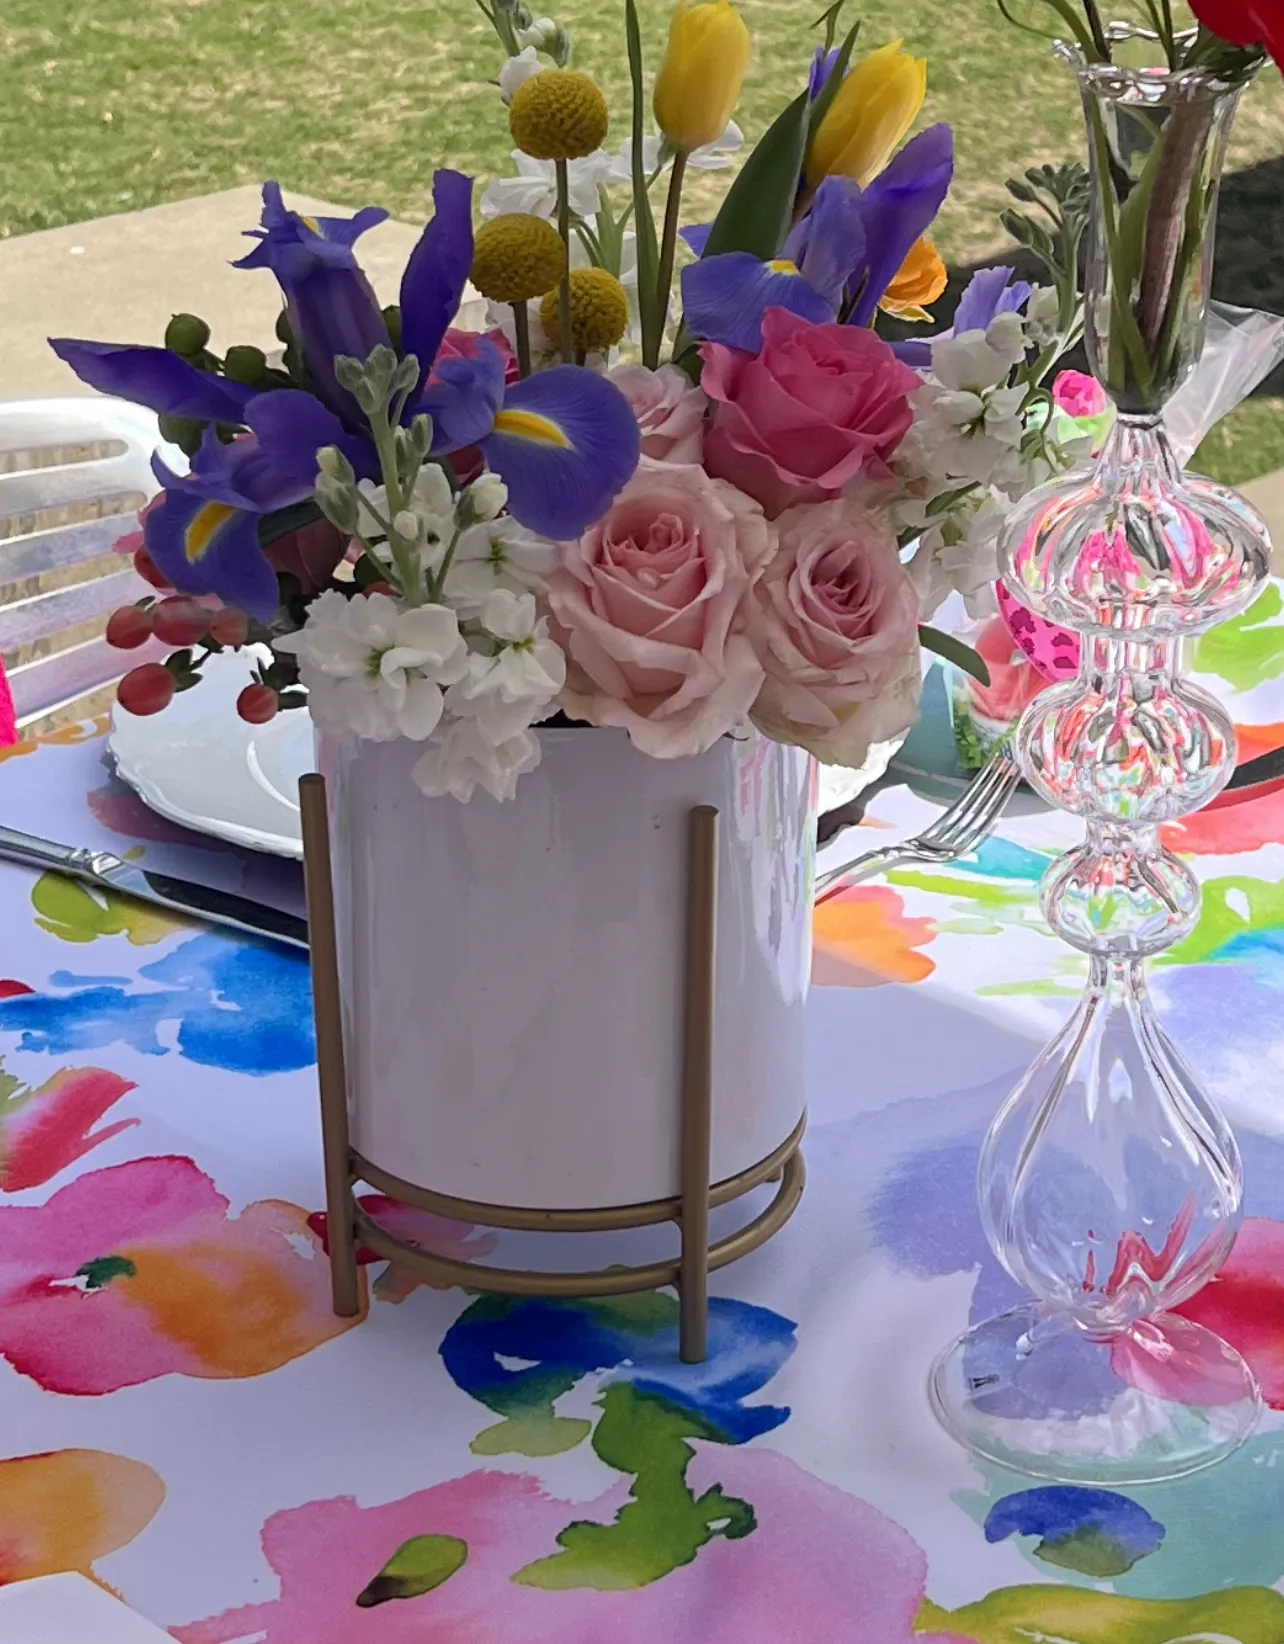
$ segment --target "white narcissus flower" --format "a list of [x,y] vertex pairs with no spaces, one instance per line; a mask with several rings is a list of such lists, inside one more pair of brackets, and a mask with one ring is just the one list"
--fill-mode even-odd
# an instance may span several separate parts
[[312,717],[324,732],[386,742],[401,736],[421,742],[437,728],[443,711],[443,690],[465,676],[469,654],[454,611],[438,604],[408,608],[383,593],[350,598],[330,589],[311,604],[304,628],[275,642],[278,649],[296,654]]
[[499,801],[513,799],[519,777],[539,765],[541,750],[537,737],[528,730],[497,746],[487,742],[473,718],[448,721],[412,768],[412,777],[422,792],[431,798],[449,795],[462,802],[469,801],[478,785]]
[[461,534],[447,578],[445,594],[452,606],[462,613],[476,615],[489,595],[502,588],[516,593],[541,591],[558,560],[557,546],[515,522],[509,515],[485,524],[474,525]]
[[507,59],[499,73],[498,83],[503,103],[509,104],[516,92],[525,81],[541,70],[536,45],[526,45],[517,55]]
[[494,746],[507,742],[543,717],[566,683],[566,660],[561,648],[549,637],[547,621],[538,617],[533,596],[497,589],[485,598],[478,618],[483,629],[497,643],[492,655],[474,649],[468,657],[468,673],[447,691],[444,704],[453,717],[474,719],[483,737]]
[[[724,169],[732,164],[735,155],[744,144],[743,132],[732,120],[720,136],[710,143],[690,153],[687,167],[710,171]],[[606,181],[627,186],[632,183],[632,139],[625,139],[612,158]],[[651,176],[662,164],[663,140],[657,133],[643,137],[642,150],[643,168],[647,176]],[[664,164],[672,160],[672,152],[664,157]]]
[[[512,154],[518,176],[493,179],[483,192],[480,202],[481,216],[488,218],[519,212],[552,219],[557,205],[555,164],[551,161],[540,161],[515,150]],[[572,213],[589,220],[595,217],[601,205],[601,188],[611,164],[611,155],[600,149],[583,158],[567,162],[570,205]]]

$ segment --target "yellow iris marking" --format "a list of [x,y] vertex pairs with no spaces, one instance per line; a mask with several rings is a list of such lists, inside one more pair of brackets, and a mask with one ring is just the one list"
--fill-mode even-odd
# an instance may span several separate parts
[[768,262],[767,267],[771,272],[779,274],[798,275],[800,271],[793,261],[786,259],[776,259]]
[[307,215],[299,214],[299,220],[312,232],[320,237],[321,233],[319,225],[316,219]]
[[515,409],[498,411],[494,423],[494,431],[531,441],[538,444],[570,449],[571,442],[559,426],[550,419],[537,413]]
[[184,536],[186,557],[189,563],[195,563],[205,554],[215,534],[237,510],[229,505],[210,501],[200,509],[188,525]]

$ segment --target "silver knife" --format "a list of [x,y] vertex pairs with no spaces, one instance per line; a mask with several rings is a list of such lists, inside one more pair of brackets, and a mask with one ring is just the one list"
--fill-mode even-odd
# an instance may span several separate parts
[[308,949],[307,920],[234,894],[142,868],[108,852],[79,849],[44,840],[0,826],[0,858],[40,870],[53,870],[89,884],[102,886],[174,912]]

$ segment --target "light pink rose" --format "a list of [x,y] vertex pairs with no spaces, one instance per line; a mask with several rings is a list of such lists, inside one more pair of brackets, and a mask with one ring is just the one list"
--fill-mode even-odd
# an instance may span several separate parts
[[750,717],[767,736],[803,746],[824,763],[851,766],[862,765],[871,744],[905,733],[916,719],[920,682],[916,597],[906,569],[900,564],[895,539],[883,516],[846,499],[790,509],[776,521],[781,546],[753,591],[749,618],[750,634],[767,676]]
[[645,459],[604,516],[576,542],[564,545],[560,564],[549,581],[548,602],[568,659],[568,682],[560,702],[568,715],[594,724],[624,727],[638,748],[655,757],[698,755],[744,720],[762,685],[763,670],[744,631],[750,586],[774,547],[774,533],[755,502],[694,466],[661,464]]
[[889,346],[866,328],[833,323],[813,324],[783,309],[769,308],[762,323],[763,347],[757,356],[708,341],[701,345],[703,389],[716,406],[713,426],[705,436],[705,467],[759,500],[772,518],[791,505],[836,497],[858,476],[885,485],[892,477],[887,463],[913,422],[908,393],[921,385],[919,376],[898,361]]
[[1108,410],[1109,402],[1104,390],[1093,377],[1077,371],[1066,370],[1059,373],[1053,383],[1053,397],[1055,405],[1072,419],[1091,419]]
[[672,364],[664,364],[654,371],[638,364],[620,367],[608,374],[630,404],[642,434],[641,454],[659,461],[700,464],[702,456],[707,398],[682,369]]

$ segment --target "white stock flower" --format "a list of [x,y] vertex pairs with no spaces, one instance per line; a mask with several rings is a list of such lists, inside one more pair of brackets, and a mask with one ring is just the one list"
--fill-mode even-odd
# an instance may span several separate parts
[[[480,202],[481,216],[488,218],[514,213],[527,213],[552,220],[557,208],[555,162],[536,160],[515,149],[512,153],[518,176],[492,179],[483,192]],[[570,211],[586,219],[595,218],[601,203],[601,187],[611,167],[611,155],[600,149],[585,157],[568,161]]]
[[422,792],[431,798],[449,795],[462,802],[469,801],[478,785],[501,802],[514,797],[519,777],[539,765],[541,750],[537,737],[528,730],[497,746],[486,741],[474,719],[458,719],[446,722],[412,768],[412,777]]
[[1060,298],[1055,288],[1048,286],[1035,286],[1025,306],[1025,330],[1030,343],[1041,348],[1053,342],[1059,334]]
[[969,615],[976,618],[994,614],[997,606],[993,587],[998,576],[997,537],[1009,509],[1005,499],[992,488],[978,488],[957,499],[948,510],[934,517],[919,539],[916,550],[907,567],[919,601],[919,619],[928,620],[951,592],[961,593]]
[[541,70],[535,45],[526,45],[518,54],[506,60],[498,75],[498,83],[503,103],[509,104],[516,92],[525,81]]
[[[1013,362],[1006,351],[990,344],[989,331],[973,330],[935,340],[931,346],[931,374],[944,388],[976,395],[985,389],[1007,383]],[[994,328],[998,321],[1009,316],[996,316],[990,329]],[[1015,319],[1020,330],[1020,316],[1010,316]]]
[[478,615],[481,626],[496,643],[493,654],[471,650],[466,675],[446,691],[445,705],[452,717],[472,719],[487,742],[497,746],[508,742],[541,718],[566,684],[566,659],[560,647],[549,637],[547,619],[539,618],[532,595],[496,589],[487,596]]
[[987,346],[997,355],[1006,361],[1009,369],[1023,363],[1028,347],[1024,318],[1020,313],[1008,310],[994,316],[984,333]]
[[[454,507],[454,498],[448,477],[439,463],[433,462],[422,466],[416,475],[406,511],[422,523],[421,540],[429,544],[449,533]],[[388,502],[386,488],[364,478],[357,486],[360,495],[359,528],[364,536],[380,535],[383,530],[382,521],[388,520]],[[398,530],[409,539],[417,534],[399,525]]]
[[520,525],[509,516],[504,516],[488,524],[473,525],[461,534],[446,581],[445,596],[460,613],[479,614],[484,601],[499,588],[517,593],[541,591],[558,560],[557,546]]
[[[1024,431],[1020,413],[1025,397],[1024,388],[972,388],[961,385],[955,366],[966,367],[966,358],[956,355],[945,362],[954,381],[948,385],[929,379],[909,396],[915,420],[895,458],[898,473],[927,475],[933,495],[951,488],[953,483],[963,481],[989,483],[1019,449]],[[980,338],[982,347],[987,347],[980,333],[966,333],[965,337]]]
[[442,718],[443,689],[465,676],[469,655],[454,611],[436,604],[409,609],[383,593],[349,598],[331,589],[312,603],[303,629],[276,642],[277,648],[297,655],[312,717],[324,732],[386,742],[400,736],[422,741],[430,736]]
[[508,497],[508,487],[497,474],[487,471],[469,485],[456,500],[456,518],[464,517],[475,523],[493,521],[501,514],[506,505]]

